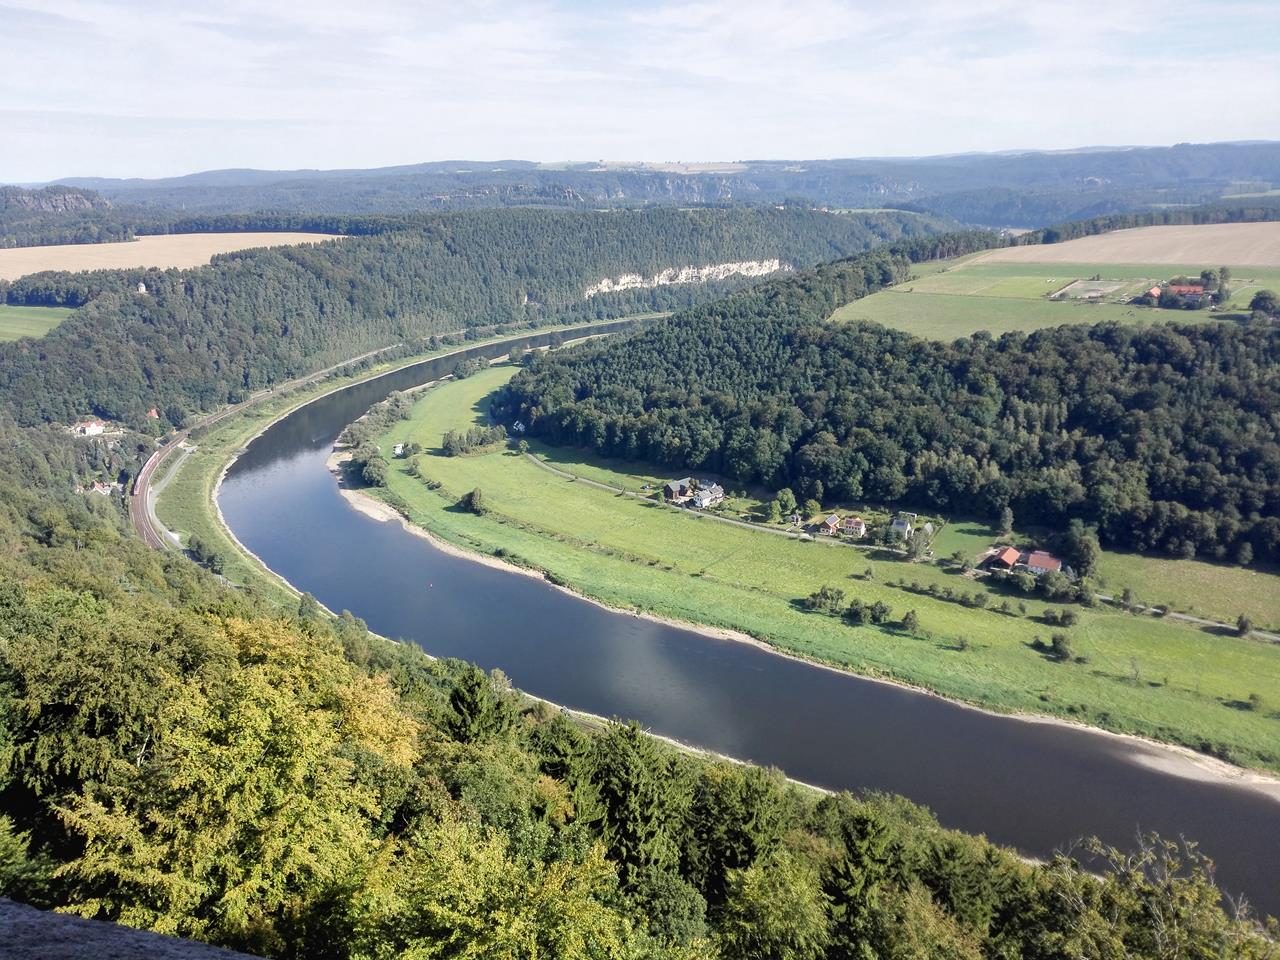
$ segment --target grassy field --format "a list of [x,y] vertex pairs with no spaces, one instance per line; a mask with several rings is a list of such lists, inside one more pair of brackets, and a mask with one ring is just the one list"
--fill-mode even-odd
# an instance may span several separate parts
[[[953,339],[984,329],[993,334],[1063,325],[1109,321],[1140,325],[1172,321],[1196,321],[1232,319],[1244,314],[1254,293],[1261,288],[1280,289],[1280,267],[1233,266],[1232,296],[1224,311],[1169,311],[1112,302],[1132,296],[1156,282],[1184,274],[1196,276],[1206,267],[1223,265],[1214,261],[1178,264],[1085,262],[993,262],[991,253],[980,254],[919,265],[914,279],[839,308],[831,318],[841,323],[865,319],[934,339]],[[1096,301],[1046,299],[1073,281],[1095,276],[1123,282],[1115,296]]]
[[188,268],[207,264],[213,255],[255,248],[327,241],[335,238],[326,234],[287,232],[245,232],[241,233],[207,233],[148,236],[129,242],[54,245],[0,249],[0,279],[13,279],[33,273],[50,270],[72,271],[139,268]]
[[[387,495],[405,505],[412,519],[446,539],[481,552],[503,551],[610,605],[746,632],[796,654],[921,685],[947,695],[1003,710],[1059,714],[1116,730],[1138,733],[1215,751],[1242,763],[1280,770],[1280,648],[1265,642],[1214,634],[1176,622],[1104,609],[1080,610],[1080,622],[1069,631],[1074,652],[1088,662],[1054,663],[1032,648],[1031,641],[1055,631],[1040,620],[1046,605],[1032,598],[1019,614],[1017,598],[990,592],[992,603],[1010,599],[1012,613],[976,609],[913,591],[912,582],[968,593],[989,591],[984,584],[936,563],[908,563],[896,554],[799,540],[731,526],[561,477],[505,448],[449,459],[438,450],[443,431],[486,420],[487,396],[513,372],[504,366],[431,390],[419,401],[410,420],[395,424],[381,442],[417,441],[427,451],[416,459],[423,476],[441,484],[435,491],[409,473],[409,461],[394,460]],[[850,597],[890,604],[896,621],[908,609],[917,610],[923,632],[913,637],[892,626],[852,627],[830,616],[806,612],[798,601],[823,585],[838,586]],[[579,462],[574,454],[533,445],[534,451],[563,469],[634,490],[658,477],[630,465],[618,471],[598,460]],[[974,553],[992,542],[992,532],[980,523],[956,523],[943,528],[935,545],[940,556],[959,549]],[[481,518],[453,507],[458,497],[479,486],[491,511]],[[1272,578],[1261,592],[1273,607],[1279,594]],[[1251,694],[1261,698],[1262,708],[1249,709]]]
[[55,327],[72,314],[72,309],[48,307],[11,306],[0,304],[0,341],[16,340],[22,337],[40,337]]

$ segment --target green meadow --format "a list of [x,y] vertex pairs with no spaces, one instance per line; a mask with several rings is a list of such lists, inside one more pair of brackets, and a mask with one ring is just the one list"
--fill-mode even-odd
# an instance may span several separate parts
[[[1059,630],[1041,620],[1047,605],[1038,599],[1006,594],[945,562],[909,562],[899,554],[777,535],[726,524],[657,503],[643,488],[664,478],[635,464],[613,464],[531,442],[532,452],[558,469],[641,495],[628,495],[559,476],[504,445],[451,459],[439,450],[444,431],[487,421],[488,398],[514,371],[505,364],[425,392],[409,420],[394,423],[379,443],[417,442],[425,451],[413,459],[422,478],[411,475],[409,460],[392,460],[388,488],[376,492],[405,511],[413,522],[458,545],[542,570],[555,580],[609,605],[750,634],[789,653],[916,685],[996,710],[1050,714],[1209,750],[1243,764],[1280,770],[1280,646],[1150,616],[1131,615],[1110,607],[1075,608],[1080,620],[1066,630],[1075,660],[1054,662],[1031,645]],[[1233,599],[1249,602],[1257,623],[1280,621],[1280,578],[1182,560],[1173,563],[1188,585],[1173,592],[1199,595],[1206,611],[1223,583],[1231,582]],[[868,603],[882,601],[892,608],[890,623],[854,627],[835,617],[806,611],[800,601],[826,584]],[[961,521],[945,524],[933,545],[940,558],[959,550],[972,557],[995,541],[994,532],[983,523]],[[459,509],[456,501],[473,488],[481,488],[489,512],[480,517]],[[1140,598],[1169,571],[1145,566],[1133,589]],[[987,594],[984,610],[943,599],[948,590],[958,595]],[[1131,575],[1123,558],[1108,557],[1108,583]],[[908,610],[916,611],[921,629],[907,634],[897,623]],[[748,498],[727,503],[728,512],[750,513],[755,502]],[[931,583],[941,596],[925,593]]]
[[69,317],[73,311],[67,308],[16,306],[0,304],[0,341],[8,341],[26,337],[41,337]]
[[[1010,331],[1105,321],[1133,324],[1236,318],[1245,313],[1255,291],[1265,288],[1280,290],[1280,267],[1243,267],[1233,268],[1232,296],[1224,311],[1213,312],[1160,310],[1111,301],[1134,296],[1154,283],[1182,275],[1196,276],[1210,264],[1170,265],[1166,264],[1048,263],[988,263],[979,254],[920,265],[913,279],[841,307],[831,317],[838,322],[869,320],[929,338],[951,339],[984,330],[996,335]],[[1047,297],[1075,280],[1096,277],[1124,283],[1113,295],[1095,303],[1076,300],[1051,301]]]

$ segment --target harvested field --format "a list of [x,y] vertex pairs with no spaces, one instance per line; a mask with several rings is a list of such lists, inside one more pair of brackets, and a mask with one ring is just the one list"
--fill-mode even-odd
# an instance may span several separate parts
[[207,264],[213,255],[246,249],[319,242],[336,238],[325,234],[290,232],[258,232],[254,233],[210,233],[146,236],[130,242],[57,245],[0,249],[0,279],[12,280],[33,273],[51,270],[74,271],[139,268],[188,268]]
[[1231,266],[1280,266],[1280,222],[1186,226],[1160,226],[1129,229],[1052,244],[1014,247],[993,251],[977,259],[984,263],[1119,263],[1176,264],[1201,263],[1210,267],[1225,264]]

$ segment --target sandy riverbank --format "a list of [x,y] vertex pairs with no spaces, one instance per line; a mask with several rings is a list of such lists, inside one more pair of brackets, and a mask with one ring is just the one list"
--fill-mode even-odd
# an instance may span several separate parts
[[[340,485],[342,495],[354,509],[379,522],[398,522],[408,532],[429,542],[437,549],[451,556],[543,581],[548,586],[617,614],[629,615],[717,639],[751,644],[772,654],[805,663],[811,666],[945,700],[950,703],[989,715],[1024,722],[1056,725],[1112,739],[1125,747],[1128,760],[1172,776],[1254,790],[1280,803],[1280,778],[1263,772],[1239,767],[1189,748],[1129,734],[1117,733],[1069,719],[1039,714],[1005,713],[943,696],[931,690],[889,678],[860,674],[783,650],[742,632],[678,620],[645,612],[617,608],[548,581],[541,571],[524,567],[458,546],[411,522],[391,506],[363,491]],[[340,464],[348,457],[344,451],[336,451],[329,461],[330,470],[340,476]]]

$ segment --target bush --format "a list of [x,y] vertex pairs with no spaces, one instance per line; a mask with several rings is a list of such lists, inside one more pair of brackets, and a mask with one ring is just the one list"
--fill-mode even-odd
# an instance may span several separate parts
[[485,503],[481,488],[477,487],[465,494],[458,502],[462,508],[477,515],[484,515],[487,511],[487,507]]

